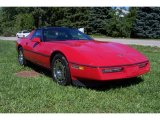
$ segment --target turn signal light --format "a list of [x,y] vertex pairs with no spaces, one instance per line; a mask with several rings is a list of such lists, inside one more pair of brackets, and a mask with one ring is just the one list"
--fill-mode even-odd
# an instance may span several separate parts
[[84,70],[84,67],[82,66],[76,65],[72,65],[72,69],[73,68],[80,70]]

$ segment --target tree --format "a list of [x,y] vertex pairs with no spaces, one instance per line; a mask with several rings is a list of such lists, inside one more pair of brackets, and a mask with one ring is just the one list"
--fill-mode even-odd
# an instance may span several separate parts
[[15,7],[13,8],[0,8],[0,32],[1,34],[10,35],[15,35],[16,32],[23,29],[32,30],[30,29],[46,26],[64,26],[68,27],[81,28],[81,27],[85,28],[85,32],[88,34],[102,34],[115,37],[130,37],[131,30],[133,25],[132,24],[135,19],[136,11],[137,10],[133,8],[129,8],[129,13],[125,15],[124,10],[126,8],[114,9],[110,7],[94,7],[90,8],[82,7],[77,8],[73,7],[68,8],[68,7],[63,8],[57,7],[58,8],[52,7],[53,8],[47,7],[19,7]]
[[19,14],[15,16],[15,22],[14,26],[15,30],[27,30],[31,31],[33,28],[34,24],[34,20],[32,14],[26,13],[24,14]]
[[131,37],[144,38],[160,38],[160,13],[159,15],[160,11],[160,8],[156,7],[152,8],[153,7],[142,7],[144,8],[139,8],[137,14],[136,20],[133,26],[132,35]]
[[2,12],[2,8],[0,8],[0,34],[2,34],[2,15],[3,17]]
[[87,8],[84,7],[80,8],[60,8],[60,10],[58,12],[59,17],[56,21],[56,25],[59,26],[68,26],[77,28],[81,28],[82,27],[86,29],[84,30],[88,29],[88,25],[89,21],[88,20],[89,16],[89,12],[90,8]]
[[93,9],[92,7],[90,11],[89,22],[89,26],[91,33],[95,34],[97,33],[102,34],[106,34],[105,26],[106,22],[106,20],[110,19],[111,17],[110,13],[112,9],[111,7],[93,7]]
[[136,8],[129,8],[129,10],[127,10],[124,8],[114,8],[110,13],[112,17],[110,19],[106,20],[106,24],[105,26],[106,30],[106,34],[107,36],[118,37],[130,37],[132,29],[133,23],[135,19],[136,13]]
[[46,14],[45,8],[37,7],[36,7],[32,9],[31,13],[33,17],[34,21],[34,25],[37,29],[39,27],[44,26],[44,20],[43,19],[45,18],[45,14]]

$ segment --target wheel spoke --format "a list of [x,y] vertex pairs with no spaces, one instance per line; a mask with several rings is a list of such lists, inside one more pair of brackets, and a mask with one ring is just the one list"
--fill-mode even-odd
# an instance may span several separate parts
[[56,80],[56,81],[61,82],[64,80],[65,80],[65,65],[63,65],[62,61],[59,59],[57,59],[54,63],[53,74],[54,72],[54,76]]
[[62,73],[62,79],[65,79],[65,74],[66,70],[65,72],[65,66],[63,66],[62,71],[63,75]]
[[19,51],[19,62],[22,66],[23,64],[23,60],[24,60],[22,51]]

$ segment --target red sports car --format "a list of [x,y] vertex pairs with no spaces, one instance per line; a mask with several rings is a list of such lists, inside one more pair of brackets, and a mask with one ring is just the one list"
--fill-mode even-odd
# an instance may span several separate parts
[[94,40],[92,38],[76,29],[71,28],[59,27],[45,27],[39,29],[33,30],[30,35],[25,38],[21,38],[17,40],[16,44],[18,53],[18,58],[20,65],[26,65],[27,61],[30,61],[34,63],[44,67],[51,70],[53,78],[57,83],[63,85],[67,85],[78,79],[91,80],[97,80],[102,81],[136,77],[143,74],[148,72],[150,69],[150,64],[148,59],[142,54],[136,50],[128,46],[122,44],[111,42],[102,42]]

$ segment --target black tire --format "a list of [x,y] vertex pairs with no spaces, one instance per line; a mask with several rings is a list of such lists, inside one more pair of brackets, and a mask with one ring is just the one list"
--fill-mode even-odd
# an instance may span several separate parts
[[64,85],[68,85],[71,84],[70,70],[68,64],[67,60],[66,59],[63,55],[58,53],[59,54],[56,54],[52,60],[52,65],[51,63],[52,67],[51,65],[52,70],[52,74],[53,80],[57,82],[58,84],[66,86]]
[[23,48],[21,46],[18,50],[18,61],[21,66],[26,66],[27,64],[27,62],[24,56],[23,52]]

